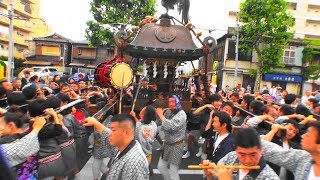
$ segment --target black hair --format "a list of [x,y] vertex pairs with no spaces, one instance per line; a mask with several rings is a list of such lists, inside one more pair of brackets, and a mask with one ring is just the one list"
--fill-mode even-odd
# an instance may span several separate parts
[[30,86],[23,88],[22,92],[28,101],[29,100],[30,100],[34,98],[37,94],[37,90],[35,86]]
[[64,83],[60,86],[60,90],[61,89],[64,87],[69,87],[69,84],[65,83]]
[[306,116],[306,117],[310,115],[312,113],[310,111],[306,106],[302,105],[298,105],[295,110],[296,115],[297,114],[300,114]]
[[1,80],[0,82],[1,86],[4,82],[10,82],[8,80],[4,79],[5,80]]
[[270,105],[267,105],[263,106],[261,110],[263,114],[268,114],[270,110],[270,109],[274,108],[272,109],[276,109],[274,106]]
[[32,75],[34,76],[30,77],[29,82],[34,82],[36,78],[37,79],[40,78],[36,75]]
[[249,105],[254,99],[254,97],[250,95],[245,95],[244,97],[243,95],[243,100],[246,104],[247,103],[246,111],[247,110],[249,109]]
[[249,109],[252,109],[252,113],[256,115],[262,115],[262,110],[264,106],[264,104],[260,101],[255,100],[251,101],[251,102],[249,106]]
[[9,106],[14,105],[22,105],[27,104],[27,103],[25,95],[19,92],[13,92],[9,94],[8,94],[7,98],[7,102]]
[[261,148],[261,142],[260,137],[258,133],[255,129],[251,128],[239,128],[241,129],[237,130],[234,136],[234,144],[235,148],[240,147],[245,148],[249,148],[256,147]]
[[64,103],[66,102],[69,103],[71,101],[69,96],[66,94],[63,93],[59,93],[55,96],[58,98]]
[[280,124],[291,124],[296,128],[298,129],[299,127],[299,123],[298,125],[299,120],[295,118],[296,119],[285,120]]
[[135,130],[136,124],[136,123],[133,117],[133,116],[123,113],[125,114],[118,114],[112,117],[110,121],[113,122],[118,122],[120,123],[128,121],[131,122]]
[[280,107],[280,111],[285,115],[289,115],[294,114],[294,109],[289,105],[285,104]]
[[231,101],[227,101],[222,103],[221,109],[225,107],[226,106],[227,106],[231,107],[232,111],[232,116],[233,116],[235,112],[235,108],[233,103]]
[[290,94],[287,95],[284,100],[285,104],[289,104],[289,105],[295,101],[297,97],[295,94],[290,93]]
[[152,105],[148,105],[148,107],[147,105],[144,113],[144,118],[142,122],[144,124],[150,124],[152,120],[153,121],[156,120],[156,114],[155,109]]
[[315,98],[309,98],[308,101],[312,103],[314,104],[312,105],[315,105],[320,102]]
[[57,74],[53,76],[53,79],[55,82],[55,78],[59,76],[61,76]]
[[239,93],[235,92],[233,92],[230,96],[230,97],[233,96],[237,98],[241,97],[240,96]]
[[226,124],[226,128],[229,133],[232,131],[231,118],[229,114],[225,112],[221,111],[217,111],[213,113],[212,118],[217,117],[219,118],[219,121],[222,127],[223,124]]
[[61,104],[61,100],[57,97],[56,96],[52,96],[48,98],[47,97],[47,102],[48,108],[52,108],[55,109],[59,108]]
[[48,104],[46,100],[42,99],[36,99],[34,100],[29,104],[28,109],[30,116],[31,117],[35,117],[43,114],[45,109],[49,108],[48,107]]
[[89,86],[88,90],[93,91],[98,91],[98,88],[94,86],[90,87]]
[[221,101],[222,99],[222,97],[218,94],[212,94],[214,95],[210,95],[208,98],[209,102],[212,103],[217,101]]
[[21,119],[21,118],[23,114],[20,112],[15,113],[11,112],[7,112],[4,117],[4,120],[6,123],[7,124],[11,122],[14,123],[17,128],[22,128],[23,124],[22,120]]

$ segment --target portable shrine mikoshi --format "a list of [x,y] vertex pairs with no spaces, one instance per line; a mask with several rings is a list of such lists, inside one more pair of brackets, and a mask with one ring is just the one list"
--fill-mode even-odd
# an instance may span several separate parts
[[[188,112],[191,108],[190,91],[188,84],[189,78],[185,76],[181,76],[178,70],[179,65],[184,62],[196,60],[204,56],[206,60],[210,48],[207,43],[202,42],[193,30],[191,24],[184,25],[180,22],[166,13],[159,18],[158,24],[156,18],[152,17],[142,20],[136,35],[131,43],[120,44],[116,43],[117,47],[124,53],[133,57],[129,65],[135,70],[140,66],[144,68],[141,74],[137,73],[133,73],[123,80],[133,79],[133,87],[135,92],[139,89],[135,100],[132,100],[132,109],[138,111],[142,109],[148,101],[156,99],[158,106],[167,107],[169,94],[174,94],[178,96],[181,102],[183,109]],[[115,67],[120,66],[119,63],[123,63],[122,58],[118,57],[98,65],[95,71],[95,79],[98,84],[103,87],[116,87],[115,83],[112,79],[112,72]],[[148,78],[152,93],[150,94],[149,88],[139,87],[140,82],[139,78]],[[121,36],[115,35],[115,42],[124,42],[123,40],[129,40],[129,36],[121,29]],[[192,35],[196,36],[203,46],[202,48],[198,48],[193,41]],[[117,74],[117,83],[121,83],[122,76]],[[122,37],[122,40],[118,39]],[[135,97],[135,93],[132,95]]]

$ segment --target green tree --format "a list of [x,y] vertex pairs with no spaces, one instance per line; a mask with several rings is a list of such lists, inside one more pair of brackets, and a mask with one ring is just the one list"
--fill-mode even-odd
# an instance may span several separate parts
[[138,26],[141,20],[147,16],[151,16],[155,14],[156,10],[155,11],[155,6],[156,0],[94,0],[91,3],[91,7],[90,12],[92,13],[95,20],[88,21],[87,24],[88,27],[86,31],[86,38],[90,41],[91,45],[95,46],[104,44],[108,44],[110,46],[114,45],[113,33],[114,35],[112,24],[119,23],[130,24],[136,26]]
[[319,59],[320,55],[320,40],[312,40],[308,39],[310,40],[305,40],[306,45],[303,51],[303,53],[302,62],[306,64],[307,65],[304,70],[304,76],[305,80],[306,80],[310,79],[315,80],[320,78],[320,65],[318,64],[313,63],[313,61]]
[[241,48],[245,50],[254,50],[257,55],[257,65],[255,85],[255,90],[259,90],[261,78],[263,73],[266,73],[271,71],[273,67],[279,66],[283,66],[282,61],[283,50],[293,37],[293,32],[290,32],[290,28],[294,25],[294,21],[291,14],[288,9],[285,0],[244,0],[240,5],[239,20],[241,23],[240,27],[241,35]]

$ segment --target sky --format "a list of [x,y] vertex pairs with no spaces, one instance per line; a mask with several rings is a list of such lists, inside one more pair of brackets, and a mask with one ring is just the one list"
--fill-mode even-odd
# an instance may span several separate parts
[[[77,41],[84,40],[85,36],[86,22],[93,19],[92,14],[89,12],[90,4],[93,0],[40,0],[40,11],[41,15],[52,28],[52,33],[55,32],[67,38]],[[215,39],[226,33],[227,27],[236,23],[234,22],[228,22],[228,10],[237,10],[238,4],[240,0],[190,0],[191,4],[189,13],[191,22],[196,28],[196,32],[203,31],[202,39],[208,35],[212,35]],[[157,0],[157,12],[156,17],[165,12],[165,9],[161,5],[161,0]],[[180,20],[181,19],[176,10],[170,10],[169,14]],[[210,34],[209,33],[209,29],[217,29]]]

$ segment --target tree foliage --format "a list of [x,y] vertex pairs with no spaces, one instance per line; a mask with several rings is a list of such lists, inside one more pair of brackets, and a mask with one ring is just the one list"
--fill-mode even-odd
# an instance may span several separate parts
[[121,23],[135,25],[135,26],[139,25],[140,21],[147,16],[151,16],[155,14],[155,6],[156,0],[94,0],[91,3],[91,7],[90,12],[92,13],[95,20],[88,21],[87,24],[88,27],[86,31],[86,35],[87,39],[92,43],[90,44],[95,46],[103,44],[114,45],[113,36],[113,30],[112,24],[117,23]]
[[244,0],[240,5],[239,20],[241,24],[240,28],[241,36],[241,48],[247,50],[254,50],[257,54],[258,58],[257,67],[257,73],[255,85],[255,90],[259,90],[262,73],[270,72],[273,68],[271,67],[282,66],[282,60],[283,50],[293,37],[293,32],[289,32],[291,27],[295,24],[291,14],[288,9],[285,0]]
[[311,79],[315,80],[320,78],[320,65],[318,64],[314,64],[313,61],[318,60],[320,57],[320,41],[318,40],[305,40],[306,45],[303,51],[303,53],[302,62],[306,64],[307,65],[305,68],[304,73],[304,77],[306,80]]

